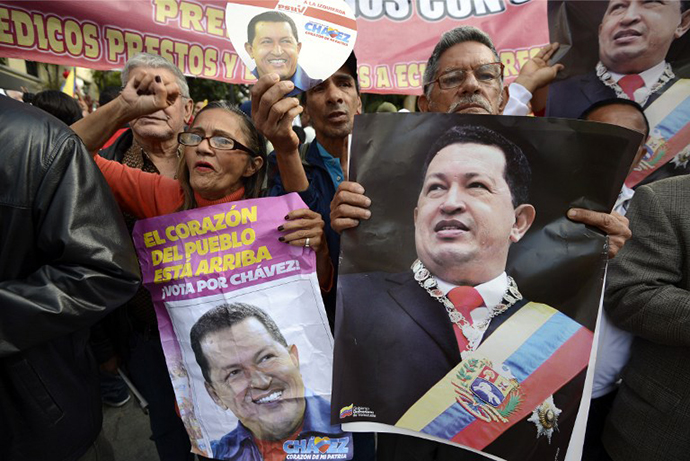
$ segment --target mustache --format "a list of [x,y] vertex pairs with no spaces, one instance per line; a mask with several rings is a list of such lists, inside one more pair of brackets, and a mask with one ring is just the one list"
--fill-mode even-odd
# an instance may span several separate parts
[[452,113],[456,111],[460,107],[473,104],[481,107],[489,113],[493,112],[492,111],[491,106],[486,98],[478,94],[470,94],[462,97],[454,102],[449,108],[448,113]]

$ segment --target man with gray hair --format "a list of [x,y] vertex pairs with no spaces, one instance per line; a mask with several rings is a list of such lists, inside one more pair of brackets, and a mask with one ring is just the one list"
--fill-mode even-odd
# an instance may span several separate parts
[[[455,28],[443,34],[430,56],[423,77],[424,94],[420,96],[418,103],[421,112],[469,113],[474,114],[498,114],[502,112],[509,98],[508,87],[503,85],[503,67],[497,51],[488,35],[476,28],[469,26]],[[474,79],[469,77],[473,73]]]
[[191,346],[203,376],[206,390],[213,401],[222,409],[232,411],[239,421],[235,428],[220,439],[211,442],[213,457],[219,459],[240,459],[250,461],[284,458],[286,440],[300,439],[300,434],[326,434],[323,436],[344,436],[339,426],[332,426],[329,420],[330,402],[306,390],[299,368],[299,357],[296,345],[289,345],[273,319],[263,310],[255,306],[242,303],[220,305],[208,311],[199,318],[190,331]]
[[[429,59],[423,78],[424,94],[420,97],[419,106],[421,111],[437,112],[480,113],[515,115],[527,115],[529,111],[527,105],[536,91],[550,82],[563,67],[561,64],[549,65],[548,61],[558,48],[558,42],[544,47],[530,60],[521,67],[519,75],[510,86],[510,98],[507,87],[503,85],[503,66],[496,48],[488,35],[475,27],[461,26],[444,33]],[[461,70],[452,70],[441,75],[439,71],[442,59],[446,51],[461,43],[474,43],[484,46],[474,48],[478,53],[487,48],[493,53],[493,63],[482,65],[474,71],[476,78],[492,79],[500,82],[500,95],[495,101],[499,107],[495,107],[484,97],[469,98],[464,101],[456,101],[444,110],[437,109],[434,105],[437,101],[438,94],[432,97],[433,88],[446,88],[450,85],[454,88],[460,85],[464,75]],[[444,65],[449,63],[445,58]]]
[[[180,89],[181,98],[178,98],[174,104],[166,109],[130,121],[131,130],[124,133],[109,147],[99,152],[102,157],[150,172],[161,174],[168,177],[175,177],[177,171],[179,156],[177,138],[177,134],[183,131],[192,114],[193,106],[186,80],[179,68],[162,57],[146,53],[139,53],[127,61],[121,75],[123,87],[132,76],[136,77],[147,72],[159,75],[164,83],[175,82]],[[81,137],[90,152],[96,150],[106,142],[110,127],[99,127],[95,126],[85,135]]]
[[[117,322],[113,319],[106,319],[106,322],[131,324],[131,331],[117,336],[127,337],[127,341],[117,349],[125,349],[123,355],[132,381],[148,402],[152,435],[161,461],[186,461],[194,459],[188,435],[180,418],[176,413],[174,392],[170,380],[159,337],[156,317],[150,295],[142,286],[135,296],[126,305],[127,322]],[[177,175],[180,153],[176,135],[183,131],[192,114],[193,104],[185,77],[177,67],[162,57],[146,53],[139,53],[127,61],[121,75],[123,86],[132,78],[142,78],[146,74],[158,76],[165,83],[175,82],[179,88],[181,97],[176,99],[175,103],[167,108],[130,121],[130,129],[125,132],[109,147],[99,152],[102,157],[119,162],[131,167],[173,178]],[[113,131],[111,126],[103,126],[90,122],[88,130],[78,130],[89,151],[93,152],[101,147]],[[125,214],[125,220],[131,232],[136,220],[133,216]],[[110,339],[116,344],[122,341],[119,337]]]

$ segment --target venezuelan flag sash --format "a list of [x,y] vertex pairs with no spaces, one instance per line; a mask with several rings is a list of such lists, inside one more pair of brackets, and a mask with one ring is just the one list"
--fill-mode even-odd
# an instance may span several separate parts
[[651,129],[647,145],[648,153],[638,167],[633,170],[626,180],[625,184],[632,188],[653,172],[670,161],[674,157],[682,152],[690,154],[690,99],[690,79],[680,79],[667,90],[645,110]]
[[439,437],[480,450],[487,446],[513,425],[531,414],[533,410],[584,369],[588,363],[593,336],[591,332],[560,312],[546,305],[530,302],[508,319],[474,351],[425,394],[397,421],[396,426]]

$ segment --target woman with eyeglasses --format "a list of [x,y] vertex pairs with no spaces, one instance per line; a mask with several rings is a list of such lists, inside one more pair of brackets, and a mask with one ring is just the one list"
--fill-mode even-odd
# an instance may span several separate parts
[[[116,199],[123,210],[139,218],[147,218],[189,209],[246,199],[259,197],[266,172],[266,156],[264,139],[247,116],[237,108],[222,102],[212,102],[199,111],[191,127],[186,132],[178,134],[178,142],[184,148],[176,179],[149,173],[94,155],[95,160],[109,184]],[[99,145],[95,138],[101,139],[113,130],[130,120],[172,105],[179,96],[179,89],[175,83],[164,83],[157,76],[144,72],[133,77],[117,98],[89,116],[72,125],[72,129],[81,136],[87,146]],[[290,212],[279,230],[285,233],[280,239],[288,245],[312,247],[317,255],[317,271],[322,287],[329,287],[332,271],[323,233],[324,222],[319,214],[306,208]]]

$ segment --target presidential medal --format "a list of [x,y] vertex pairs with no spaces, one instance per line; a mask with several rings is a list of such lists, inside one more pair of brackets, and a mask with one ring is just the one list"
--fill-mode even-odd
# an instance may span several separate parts
[[546,435],[550,444],[550,441],[554,431],[558,430],[558,418],[562,411],[555,406],[552,395],[547,398],[543,403],[533,410],[532,414],[528,420],[536,425],[537,429],[537,438]]

